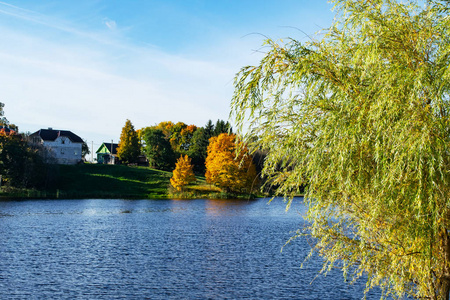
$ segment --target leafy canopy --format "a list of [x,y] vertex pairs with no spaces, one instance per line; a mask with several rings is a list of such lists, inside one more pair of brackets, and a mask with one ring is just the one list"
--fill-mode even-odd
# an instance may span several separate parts
[[[195,172],[200,173],[205,173],[205,161],[207,154],[207,147],[209,143],[209,139],[213,136],[232,131],[231,124],[222,120],[217,120],[215,126],[210,119],[204,127],[198,127],[194,125],[188,125],[182,122],[174,123],[170,121],[165,121],[153,126],[143,128],[137,131],[139,138],[143,146],[144,152],[149,160],[151,166],[159,169],[172,170],[175,163],[175,158],[184,155],[188,155],[192,160]],[[166,148],[168,144],[171,149]],[[155,132],[159,130],[159,134]]]
[[449,1],[335,0],[336,19],[319,39],[301,43],[293,38],[286,43],[266,40],[269,50],[258,65],[242,68],[236,78],[232,112],[240,133],[246,133],[245,139],[253,149],[269,150],[262,173],[278,186],[278,194],[292,197],[306,184],[305,198],[310,226],[298,232],[313,237],[314,248],[324,259],[324,272],[334,266],[342,267],[345,275],[357,279],[364,273],[368,276],[367,289],[380,285],[386,296],[401,297],[406,294],[432,299],[448,299],[450,284],[450,148],[450,108],[449,104],[450,54]]
[[42,188],[46,186],[48,177],[47,174],[49,167],[44,164],[44,162],[37,149],[32,149],[28,143],[23,139],[22,135],[14,134],[8,134],[0,130],[0,172],[2,184],[13,187],[22,188]]
[[232,133],[232,129],[230,123],[218,119],[215,126],[210,119],[205,126],[197,129],[194,133],[191,140],[191,146],[188,153],[192,160],[194,165],[195,171],[204,174],[206,170],[205,167],[205,162],[207,155],[207,148],[209,144],[209,140],[211,137],[220,135],[222,133]]
[[256,174],[256,170],[251,158],[248,154],[248,150],[242,143],[236,142],[236,136],[232,134],[223,133],[218,136],[211,138],[207,151],[208,155],[206,159],[206,172],[205,176],[208,183],[212,183],[228,191],[237,192],[248,192],[257,186]]
[[4,116],[4,104],[0,103],[0,181],[1,185],[18,188],[42,188],[47,187],[52,184],[55,172],[54,167],[44,163],[44,148],[33,146],[27,141],[28,137],[24,134],[18,134],[18,127],[8,121]]
[[175,156],[174,152],[171,147],[170,142],[166,138],[164,133],[161,129],[157,129],[152,127],[148,127],[141,130],[143,146],[143,151],[147,158],[150,166],[157,169],[166,170],[173,170],[173,166],[175,162]]

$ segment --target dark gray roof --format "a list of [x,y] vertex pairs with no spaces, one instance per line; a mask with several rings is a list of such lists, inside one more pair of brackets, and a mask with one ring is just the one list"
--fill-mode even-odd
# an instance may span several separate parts
[[114,143],[103,143],[109,151],[110,153],[114,155],[118,153],[117,152],[118,144]]
[[57,139],[59,137],[65,137],[69,138],[72,142],[77,143],[83,143],[83,141],[79,136],[75,134],[70,131],[63,130],[43,129],[40,130],[32,134],[31,136],[37,136],[41,137],[44,141],[53,141]]

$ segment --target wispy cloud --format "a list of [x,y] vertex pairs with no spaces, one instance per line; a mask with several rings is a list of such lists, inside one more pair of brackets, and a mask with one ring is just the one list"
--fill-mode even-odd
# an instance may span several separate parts
[[114,20],[106,19],[105,18],[104,24],[111,30],[115,30],[117,27],[117,25],[115,21]]
[[[236,69],[226,63],[220,56],[216,56],[216,60],[185,57],[166,53],[157,48],[139,46],[120,40],[114,40],[104,43],[108,38],[98,37],[98,33],[86,31],[62,24],[57,20],[0,2],[4,6],[17,11],[8,15],[25,21],[42,24],[51,28],[64,31],[67,35],[59,36],[32,33],[0,24],[0,29],[3,33],[4,45],[0,51],[0,80],[2,84],[0,100],[6,103],[5,112],[11,122],[18,124],[21,130],[32,131],[48,127],[73,130],[89,141],[101,142],[105,140],[117,140],[125,120],[130,118],[137,128],[152,125],[165,120],[180,121],[192,124],[204,125],[208,119],[227,118],[232,87],[230,84]],[[103,23],[112,31],[117,25],[113,20],[107,19]]]
[[[0,5],[11,9],[17,12],[16,14],[12,14],[19,17],[30,19],[29,18],[31,17],[25,17],[25,15],[29,15],[27,16],[34,15],[38,15],[38,13],[31,10],[25,9],[8,3],[1,1],[0,0]],[[9,12],[3,11],[4,13],[8,13]]]
[[[31,10],[26,9],[4,2],[0,2],[0,14],[6,15],[18,19],[34,24],[40,25],[47,28],[73,35],[80,38],[89,39],[95,42],[101,43],[109,45],[113,44],[120,48],[121,44],[113,39],[98,32],[94,31],[88,31],[79,29],[76,25],[67,20],[63,20],[52,16],[47,15]],[[111,30],[117,29],[117,25],[115,21],[107,19],[103,23]]]
[[[97,28],[91,28],[75,21],[28,10],[0,1],[0,13],[16,22],[0,21],[0,31],[2,35],[2,46],[0,50],[0,101],[5,103],[6,117],[24,131],[32,131],[48,127],[72,130],[84,138],[95,143],[113,140],[117,141],[126,119],[130,119],[137,128],[151,125],[167,120],[183,122],[202,126],[210,119],[227,119],[230,101],[233,91],[233,77],[241,66],[257,61],[262,54],[251,52],[260,45],[260,37],[235,38],[228,36],[219,36],[214,43],[195,45],[179,54],[169,53],[153,45],[145,45],[126,36],[121,25],[132,26],[137,24],[122,22],[114,17],[96,16]],[[13,27],[12,22],[21,25]]]

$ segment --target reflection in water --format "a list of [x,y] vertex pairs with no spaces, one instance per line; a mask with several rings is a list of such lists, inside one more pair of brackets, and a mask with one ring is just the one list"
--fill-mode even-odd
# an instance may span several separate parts
[[251,202],[252,201],[240,200],[206,200],[206,204],[205,211],[207,215],[212,216],[240,215],[241,213],[245,213],[246,209]]

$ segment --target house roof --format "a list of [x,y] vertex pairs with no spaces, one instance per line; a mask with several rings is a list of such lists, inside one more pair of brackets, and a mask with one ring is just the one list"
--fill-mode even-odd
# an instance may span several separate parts
[[114,155],[118,154],[117,153],[118,144],[114,143],[103,143],[100,147],[96,152],[97,154],[100,151],[103,146],[104,145],[108,150],[110,154]]
[[57,139],[59,137],[66,137],[70,139],[73,143],[83,143],[83,141],[79,136],[75,134],[70,131],[64,130],[44,129],[39,129],[41,130],[35,132],[30,136],[37,136],[41,137],[44,141],[53,141]]

